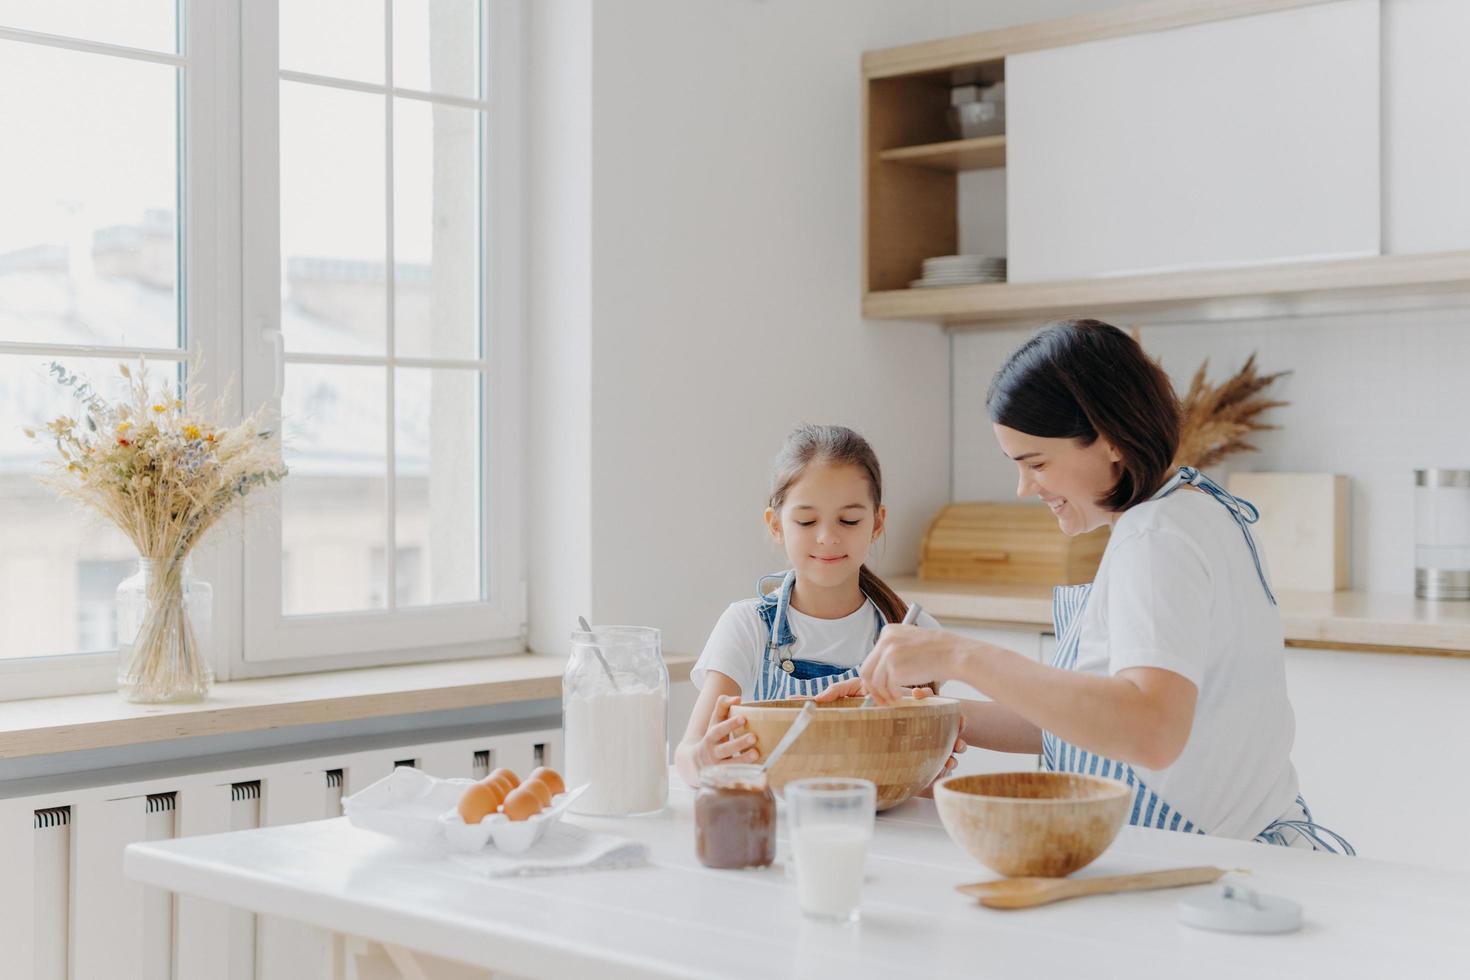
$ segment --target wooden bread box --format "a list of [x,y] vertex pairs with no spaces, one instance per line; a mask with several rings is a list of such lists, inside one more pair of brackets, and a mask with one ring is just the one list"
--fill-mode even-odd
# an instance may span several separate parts
[[1059,585],[1092,582],[1108,539],[1109,529],[1105,527],[1071,538],[1062,532],[1052,511],[1044,505],[977,502],[961,502],[948,505],[932,521],[924,536],[919,571],[920,578],[995,584]]

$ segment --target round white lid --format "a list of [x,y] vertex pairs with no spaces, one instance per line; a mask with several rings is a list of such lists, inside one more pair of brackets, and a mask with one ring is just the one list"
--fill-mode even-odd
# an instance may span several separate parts
[[1273,934],[1295,931],[1302,926],[1302,909],[1299,903],[1286,898],[1258,893],[1239,884],[1225,884],[1218,890],[1182,897],[1177,904],[1179,921],[1197,928],[1224,932]]

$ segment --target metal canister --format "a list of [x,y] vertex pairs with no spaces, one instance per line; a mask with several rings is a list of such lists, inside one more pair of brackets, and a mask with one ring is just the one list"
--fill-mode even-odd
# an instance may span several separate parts
[[1470,469],[1415,469],[1415,596],[1431,600],[1470,600]]

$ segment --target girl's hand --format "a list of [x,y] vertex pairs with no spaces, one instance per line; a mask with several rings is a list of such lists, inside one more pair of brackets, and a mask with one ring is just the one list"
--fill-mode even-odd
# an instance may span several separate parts
[[737,734],[745,727],[745,718],[738,716],[730,717],[730,708],[742,699],[738,696],[719,696],[704,736],[692,746],[691,757],[696,770],[711,765],[739,762],[750,763],[757,761],[759,754],[755,749],[756,738],[754,733]]
[[[792,700],[813,700],[819,703],[828,703],[847,697],[865,697],[868,692],[860,676],[859,677],[835,683],[816,695],[798,695]],[[925,686],[913,688],[904,688],[905,696],[911,696],[917,699],[935,696],[935,692]]]
[[822,703],[828,703],[844,697],[859,696],[865,696],[866,692],[860,677],[855,677],[850,679],[834,683],[816,695],[801,699],[810,699]]
[[948,632],[909,625],[890,625],[884,627],[876,645],[860,668],[860,677],[866,690],[871,693],[878,704],[890,704],[910,693],[909,686],[946,680],[954,675],[952,664],[953,638]]

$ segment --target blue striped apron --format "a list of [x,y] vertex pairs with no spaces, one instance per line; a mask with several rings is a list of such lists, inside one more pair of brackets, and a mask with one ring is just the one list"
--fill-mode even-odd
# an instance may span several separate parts
[[[1150,789],[1131,765],[1104,757],[1067,742],[1048,731],[1042,731],[1042,765],[1045,770],[1093,775],[1119,780],[1135,790],[1129,820],[1132,825],[1205,835],[1206,831]],[[1337,834],[1315,823],[1303,798],[1298,795],[1291,813],[1273,822],[1253,839],[1260,842],[1285,846],[1310,846],[1314,849],[1351,855],[1355,853],[1350,843]],[[1227,508],[1240,529],[1252,555],[1261,584],[1272,604],[1276,604],[1249,527],[1260,518],[1257,509],[1248,501],[1233,496],[1195,468],[1183,467],[1151,499],[1159,499],[1186,485],[1197,487]],[[1089,584],[1055,587],[1053,599],[1053,620],[1057,644],[1052,666],[1065,670],[1076,670],[1081,638],[1081,614],[1093,587]]]
[[[815,661],[797,660],[789,656],[789,649],[795,640],[789,621],[790,596],[795,583],[795,571],[791,570],[782,575],[765,575],[757,582],[757,595],[761,600],[757,609],[767,629],[768,636],[752,700],[775,700],[817,695],[833,684],[859,676],[859,666],[845,668]],[[873,640],[875,645],[885,623],[882,615],[874,605],[876,622]],[[781,579],[780,589],[768,594],[761,591],[763,584],[774,579]]]

